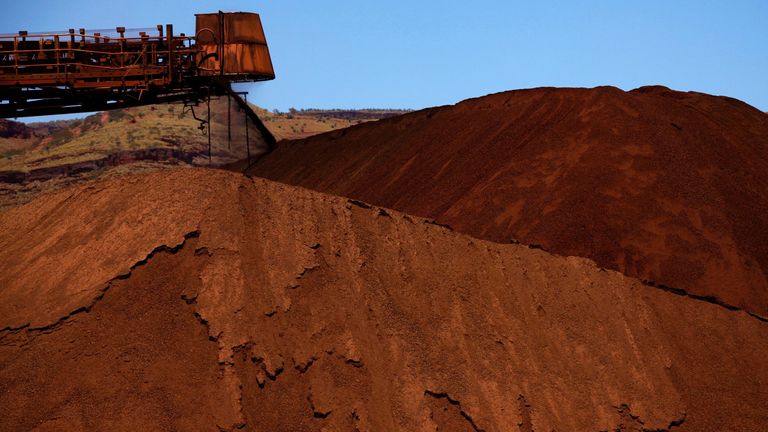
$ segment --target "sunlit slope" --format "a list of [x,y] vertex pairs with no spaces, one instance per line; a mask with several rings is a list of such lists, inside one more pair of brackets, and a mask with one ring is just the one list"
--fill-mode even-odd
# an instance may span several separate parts
[[610,87],[587,89],[545,88],[504,92],[300,140],[283,143],[252,170],[251,174],[366,201],[438,220],[464,233],[498,242],[522,241],[558,254],[589,257],[603,267],[694,293],[768,317],[768,170],[768,118],[761,111],[731,98],[672,91],[662,87],[645,87],[629,92]]
[[602,270],[586,259],[558,257],[520,245],[498,244],[458,234],[424,219],[302,189],[220,171],[190,169],[121,178],[68,190],[0,214],[0,342],[0,414],[3,429],[120,430],[489,430],[758,430],[765,425],[768,371],[767,324],[745,313],[649,287],[615,272]]

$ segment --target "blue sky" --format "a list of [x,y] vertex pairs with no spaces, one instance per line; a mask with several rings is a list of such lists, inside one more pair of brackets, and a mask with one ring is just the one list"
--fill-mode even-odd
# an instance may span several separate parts
[[643,1],[361,1],[291,1],[134,0],[119,2],[74,0],[62,1],[4,1],[0,23],[0,34],[19,30],[42,31],[73,28],[152,27],[157,24],[173,23],[177,31],[194,32],[194,13],[225,11],[252,11],[261,13],[278,79],[249,86],[249,100],[268,108],[416,108],[453,103],[467,98],[512,89],[545,86],[584,86],[613,85],[627,90],[646,84],[660,84],[679,89],[733,96],[768,112],[768,1],[647,0]]

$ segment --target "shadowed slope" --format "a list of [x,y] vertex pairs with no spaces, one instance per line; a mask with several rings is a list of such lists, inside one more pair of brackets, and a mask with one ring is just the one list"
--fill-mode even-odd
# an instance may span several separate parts
[[602,271],[587,259],[558,257],[519,245],[501,245],[464,236],[425,220],[343,199],[230,173],[205,170],[181,170],[122,178],[71,189],[0,214],[0,330],[0,430],[54,430],[175,430],[436,430],[503,431],[520,430],[757,430],[767,421],[768,325],[744,313],[664,292],[612,271]]
[[645,87],[630,92],[604,87],[592,89],[560,89],[546,88],[500,93],[297,141],[283,143],[252,170],[252,174],[434,218],[472,236],[505,243],[515,239],[563,255],[590,257],[599,265],[720,300],[768,317],[768,156],[768,116],[738,100],[695,93],[678,93],[662,87]]

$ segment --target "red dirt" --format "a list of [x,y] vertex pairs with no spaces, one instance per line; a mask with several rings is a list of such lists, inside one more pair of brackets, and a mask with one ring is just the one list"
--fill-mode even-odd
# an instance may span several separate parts
[[333,194],[346,196],[437,220],[472,236],[504,243],[514,239],[561,255],[589,257],[601,266],[677,288],[768,316],[768,117],[756,109],[734,99],[674,91],[661,87],[645,87],[629,92],[609,87],[590,89],[562,89],[546,88],[500,93],[296,141],[283,142],[250,172],[256,175]]
[[349,431],[414,430],[519,431],[568,430],[761,430],[768,422],[768,324],[746,313],[650,287],[616,272],[602,270],[586,259],[560,257],[519,245],[499,244],[467,237],[416,217],[302,189],[220,171],[185,169],[121,178],[65,190],[0,214],[0,363],[0,430],[334,430]]

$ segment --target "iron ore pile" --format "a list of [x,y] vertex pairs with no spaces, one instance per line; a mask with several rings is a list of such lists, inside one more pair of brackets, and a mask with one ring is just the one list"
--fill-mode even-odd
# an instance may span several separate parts
[[245,174],[204,168],[182,168],[99,180],[60,190],[0,214],[0,431],[36,430],[365,431],[759,431],[768,428],[768,151],[768,115],[735,99],[647,86],[629,92],[601,86],[593,89],[545,88],[505,92],[350,127],[296,141],[282,141]]

